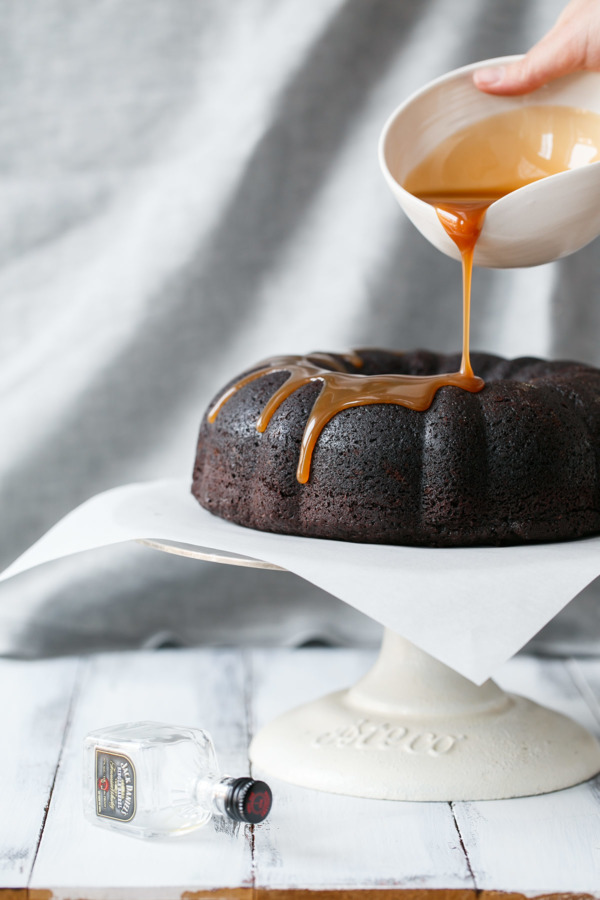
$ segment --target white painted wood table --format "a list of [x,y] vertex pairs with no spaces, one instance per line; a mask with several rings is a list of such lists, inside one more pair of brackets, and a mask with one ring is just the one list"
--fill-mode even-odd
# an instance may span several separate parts
[[[128,720],[149,719],[204,727],[212,733],[225,771],[240,775],[248,771],[247,747],[253,731],[287,708],[355,682],[369,667],[376,655],[365,651],[307,649],[295,651],[167,650],[32,662],[0,660],[0,900],[67,898],[169,898],[238,897],[290,900],[309,890],[332,900],[375,896],[380,900],[468,900],[500,890],[514,895],[600,898],[600,778],[560,793],[517,800],[468,803],[398,803],[341,797],[298,788],[270,779],[275,797],[271,818],[257,827],[209,826],[185,838],[144,842],[97,828],[84,821],[81,810],[81,743],[88,730]],[[555,661],[520,657],[508,663],[497,679],[502,686],[565,712],[600,735],[600,661]]]

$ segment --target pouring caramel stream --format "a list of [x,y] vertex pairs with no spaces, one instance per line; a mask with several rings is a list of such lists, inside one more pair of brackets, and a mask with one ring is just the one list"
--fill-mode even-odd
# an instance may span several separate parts
[[475,247],[483,226],[487,209],[494,201],[531,182],[581,164],[600,160],[600,115],[562,107],[533,107],[525,106],[469,126],[444,141],[412,171],[402,183],[406,189],[434,207],[443,227],[460,251],[463,271],[463,334],[461,366],[458,372],[421,376],[399,375],[365,375],[348,371],[346,365],[359,369],[364,364],[358,352],[334,357],[317,353],[306,356],[285,356],[269,359],[226,391],[209,410],[208,421],[213,424],[222,408],[235,393],[256,379],[273,373],[286,372],[288,377],[269,399],[256,424],[257,430],[263,434],[277,409],[293,393],[306,384],[320,381],[321,389],[309,415],[302,439],[297,470],[297,481],[305,484],[309,479],[312,454],[321,431],[336,414],[346,409],[380,403],[395,404],[422,411],[430,406],[438,389],[450,385],[475,393],[484,388],[484,382],[472,370],[469,348],[472,270]]
[[482,230],[487,209],[499,196],[492,196],[485,194],[461,195],[455,196],[450,193],[438,195],[423,192],[419,197],[434,206],[438,217],[445,231],[460,250],[462,265],[463,295],[463,327],[462,356],[460,374],[472,379],[474,375],[470,361],[470,329],[471,293],[473,262],[475,246]]

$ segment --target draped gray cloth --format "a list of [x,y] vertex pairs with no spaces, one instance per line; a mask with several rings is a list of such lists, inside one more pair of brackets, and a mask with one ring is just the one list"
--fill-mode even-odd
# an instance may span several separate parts
[[[0,217],[0,565],[5,566],[68,510],[99,491],[127,482],[191,474],[197,429],[204,407],[226,379],[268,355],[367,346],[453,351],[460,346],[460,268],[431,247],[397,208],[377,168],[376,149],[380,129],[394,107],[429,79],[471,61],[524,51],[554,22],[562,0],[169,0],[49,0],[35,4],[6,0],[0,8],[0,166],[2,194]],[[34,655],[168,643],[368,643],[377,640],[380,628],[357,612],[291,575],[235,569],[168,556],[128,544],[57,562],[0,586],[0,654]],[[559,263],[528,270],[475,271],[472,347],[507,355],[569,357],[600,365],[597,244]],[[594,650],[598,643],[597,587],[589,588],[536,642],[543,650]]]

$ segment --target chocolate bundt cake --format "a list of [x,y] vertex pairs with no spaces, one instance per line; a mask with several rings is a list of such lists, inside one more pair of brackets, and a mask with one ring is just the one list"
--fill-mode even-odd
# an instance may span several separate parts
[[[486,385],[474,378],[466,390],[451,383],[441,387],[432,376],[458,370],[460,358],[420,350],[403,354],[379,350],[361,350],[348,356],[317,354],[306,357],[285,357],[265,363],[233,382],[210,408],[201,425],[192,491],[203,507],[223,518],[260,530],[350,541],[435,546],[499,545],[571,539],[600,532],[600,370],[574,362],[549,362],[532,358],[509,360],[486,354],[472,354],[473,367]],[[411,399],[394,399],[392,376],[413,376],[415,384],[432,385],[428,408],[410,409]]]

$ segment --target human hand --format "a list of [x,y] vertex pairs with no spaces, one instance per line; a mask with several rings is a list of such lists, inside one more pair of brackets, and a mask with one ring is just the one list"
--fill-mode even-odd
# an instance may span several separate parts
[[560,15],[552,29],[519,61],[503,66],[480,69],[474,73],[474,82],[477,88],[488,93],[508,95],[525,94],[558,77],[580,70],[600,71],[600,0],[571,0]]

